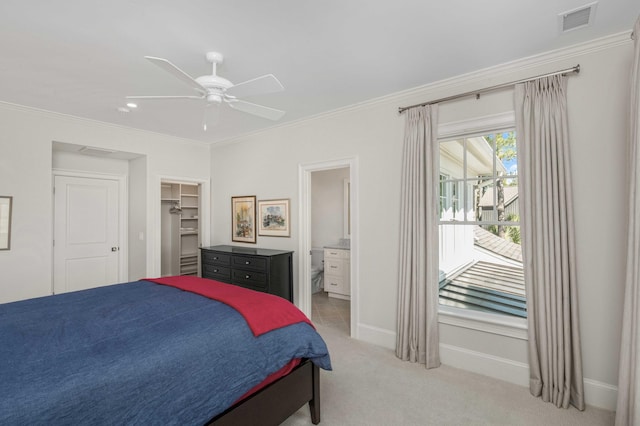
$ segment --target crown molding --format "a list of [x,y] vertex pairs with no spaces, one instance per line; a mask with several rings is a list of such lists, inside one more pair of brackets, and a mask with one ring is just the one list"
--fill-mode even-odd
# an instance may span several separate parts
[[105,128],[151,135],[165,139],[170,138],[178,142],[201,146],[206,145],[206,142],[175,136],[168,134],[111,123],[72,115],[43,109],[17,104],[4,101],[0,101],[0,108],[7,110],[25,113],[45,115],[50,117],[50,118],[71,123],[83,124]]
[[[531,69],[555,65],[560,61],[567,61],[571,59],[625,45],[632,45],[631,30],[629,30],[578,44],[545,52],[452,77],[365,101],[267,128],[211,143],[212,146],[222,146],[239,142],[247,138],[279,129],[298,127],[309,122],[323,120],[336,116],[347,114],[360,109],[369,108],[389,103],[401,103],[412,97],[425,96],[424,102],[428,102],[429,93],[447,93],[454,94],[461,91],[463,87],[478,85],[478,90],[486,86],[486,80],[491,80],[492,84],[501,84],[510,81],[513,73],[524,73]],[[395,111],[398,105],[393,105]],[[539,69],[536,74],[540,73]]]
[[[560,61],[564,61],[605,50],[632,43],[631,36],[631,31],[626,31],[587,42],[566,47],[519,59],[435,82],[390,95],[383,101],[392,100],[398,100],[411,96],[419,95],[425,92],[446,91],[489,79],[495,84],[507,83],[513,73],[522,73],[530,69],[544,67],[548,65],[555,65]],[[536,74],[541,72],[537,69]],[[379,101],[384,100],[379,97]]]

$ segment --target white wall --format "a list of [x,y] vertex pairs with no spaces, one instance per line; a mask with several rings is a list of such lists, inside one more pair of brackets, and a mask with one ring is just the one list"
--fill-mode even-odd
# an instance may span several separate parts
[[327,245],[337,244],[341,238],[344,238],[344,180],[349,178],[349,168],[336,169],[313,172],[311,176],[311,246],[321,248]]
[[147,206],[147,157],[143,156],[129,161],[129,196],[128,205],[129,209],[128,226],[129,231],[128,252],[128,256],[129,280],[133,281],[147,276],[146,237]]
[[[2,133],[0,140],[0,194],[13,196],[13,210],[11,251],[0,251],[0,303],[51,294],[52,250],[52,141],[97,147],[146,155],[146,168],[143,163],[137,164],[135,173],[145,173],[145,188],[138,187],[134,191],[143,198],[147,213],[130,221],[129,233],[137,236],[141,231],[146,241],[143,251],[138,243],[135,249],[135,256],[146,256],[146,276],[159,275],[159,265],[157,261],[159,240],[155,236],[156,210],[159,216],[159,175],[180,176],[208,181],[210,174],[210,150],[207,144],[146,132],[0,103],[0,126]],[[134,278],[138,278],[143,271],[136,269]]]
[[54,150],[52,154],[52,165],[53,169],[72,171],[76,171],[123,176],[129,176],[129,164],[128,160],[107,158],[85,155],[74,152],[58,151]]
[[[569,77],[568,100],[576,218],[578,279],[584,374],[588,381],[587,402],[612,408],[609,402],[595,401],[597,391],[615,392],[619,348],[625,253],[626,189],[625,159],[629,72],[632,46],[628,33],[590,43],[454,78],[411,91],[397,94],[300,122],[245,136],[212,148],[213,215],[213,239],[219,243],[230,243],[230,196],[255,194],[262,198],[291,198],[292,217],[297,217],[298,202],[297,171],[300,164],[350,157],[358,157],[360,190],[358,223],[360,235],[358,316],[356,320],[359,338],[391,347],[395,344],[400,174],[404,118],[396,110],[400,107],[570,67],[578,63],[583,67],[580,75]],[[485,362],[487,374],[492,374],[490,363],[526,369],[526,341],[449,324],[441,324],[441,344],[452,363],[465,357]],[[441,109],[440,123],[449,123],[513,110],[512,89],[444,104]],[[258,238],[257,246],[296,250],[298,246],[298,224],[294,223],[290,239]],[[610,206],[606,223],[601,220],[600,209],[592,208],[596,199],[599,205]],[[245,172],[238,173],[240,163]]]

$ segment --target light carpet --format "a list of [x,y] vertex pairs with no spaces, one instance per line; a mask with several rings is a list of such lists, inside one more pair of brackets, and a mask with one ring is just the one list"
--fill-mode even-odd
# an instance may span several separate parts
[[[328,344],[334,370],[330,372],[321,371],[321,425],[487,425],[565,425],[569,426],[610,425],[614,424],[614,412],[588,407],[583,413],[574,408],[561,409],[532,396],[526,388],[488,377],[443,365],[436,369],[426,370],[422,365],[400,361],[391,350],[351,339],[342,332],[327,326],[317,325],[318,330]],[[309,409],[306,405],[284,422],[286,426],[311,425]]]

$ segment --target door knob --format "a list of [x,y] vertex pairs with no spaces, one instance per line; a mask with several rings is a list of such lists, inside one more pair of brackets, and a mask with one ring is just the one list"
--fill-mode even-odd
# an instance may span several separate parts
[[119,249],[119,247],[111,247],[111,251],[114,252],[118,251]]

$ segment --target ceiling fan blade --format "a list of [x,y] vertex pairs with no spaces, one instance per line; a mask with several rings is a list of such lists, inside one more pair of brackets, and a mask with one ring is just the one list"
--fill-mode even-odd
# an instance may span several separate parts
[[207,132],[207,129],[217,125],[219,120],[220,110],[220,103],[207,103],[204,109],[203,120],[203,130]]
[[180,96],[181,95],[175,96],[170,95],[168,96],[162,96],[164,95],[156,96],[149,96],[144,95],[140,96],[126,96],[126,99],[196,99],[200,100],[205,98],[205,96],[204,95],[200,96],[186,96],[188,95]]
[[145,58],[156,65],[179,79],[188,85],[192,88],[202,93],[206,93],[206,88],[204,87],[194,79],[186,73],[172,63],[166,59],[148,56],[145,56]]
[[255,104],[240,100],[228,100],[227,102],[230,107],[237,110],[258,116],[264,118],[271,120],[276,121],[283,117],[286,112],[280,110],[260,105]]
[[283,86],[277,78],[271,74],[269,74],[239,83],[227,89],[226,93],[234,97],[239,98],[256,95],[259,95],[277,92],[284,90]]

